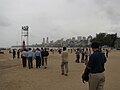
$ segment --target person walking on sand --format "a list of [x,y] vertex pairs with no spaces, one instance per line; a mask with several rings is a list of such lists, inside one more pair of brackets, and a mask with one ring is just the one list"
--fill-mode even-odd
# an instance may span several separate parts
[[28,50],[24,49],[21,54],[22,61],[23,67],[26,67],[27,57],[27,51]]
[[87,65],[88,61],[89,52],[87,47],[86,49],[85,52],[85,65]]
[[106,56],[108,59],[108,53],[109,53],[108,49],[106,49]]
[[106,62],[107,61],[105,56],[104,53],[102,53],[99,49],[99,43],[97,42],[93,42],[91,46],[93,51],[93,55],[92,53],[90,57],[87,65],[82,76],[82,80],[84,84],[84,81],[88,81],[89,85],[89,90],[103,90],[104,85],[105,81],[105,77],[104,72],[105,70],[104,65]]
[[34,56],[36,60],[36,68],[38,68],[39,67],[40,69],[42,57],[41,52],[38,47],[35,52]]
[[81,51],[82,56],[81,57],[81,63],[82,63],[86,62],[84,60],[85,51],[84,53],[84,47]]
[[43,52],[43,57],[44,61],[43,59],[44,63],[44,67],[46,70],[47,66],[47,61],[49,53],[48,52],[46,48],[45,48]]
[[80,63],[79,58],[80,60],[80,49],[78,47],[76,53],[75,51],[76,57],[75,63],[76,61],[76,63]]
[[61,55],[62,56],[61,69],[61,73],[62,71],[61,75],[69,76],[68,75],[68,52],[66,51],[66,47],[63,47],[63,51]]
[[41,48],[41,54],[42,56],[41,65],[44,66],[44,61],[43,56],[44,50],[45,49]]
[[19,60],[20,56],[20,49],[18,49],[17,52],[17,57]]
[[13,59],[17,58],[16,57],[16,52],[14,48],[12,53],[13,55]]
[[33,53],[30,47],[27,53],[28,61],[28,65],[29,69],[33,68]]

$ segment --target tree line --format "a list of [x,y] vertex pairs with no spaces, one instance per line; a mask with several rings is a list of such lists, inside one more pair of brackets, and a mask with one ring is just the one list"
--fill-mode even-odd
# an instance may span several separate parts
[[95,37],[90,41],[93,42],[99,42],[101,46],[102,46],[106,45],[110,47],[114,47],[115,43],[115,41],[116,41],[118,37],[117,38],[117,33],[113,34],[101,33],[95,35],[97,36]]

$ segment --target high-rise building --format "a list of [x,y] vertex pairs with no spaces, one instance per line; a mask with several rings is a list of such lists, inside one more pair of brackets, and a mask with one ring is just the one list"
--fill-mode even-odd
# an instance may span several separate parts
[[72,41],[75,41],[75,37],[72,37]]
[[79,41],[83,40],[82,39],[82,36],[78,36],[77,39]]
[[46,41],[47,45],[49,42],[49,38],[47,36]]
[[43,44],[45,44],[45,38],[43,38]]
[[83,37],[83,40],[86,40],[86,37]]

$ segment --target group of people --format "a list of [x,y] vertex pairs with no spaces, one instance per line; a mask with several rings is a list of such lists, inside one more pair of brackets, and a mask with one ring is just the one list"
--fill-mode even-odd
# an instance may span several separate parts
[[[83,48],[83,49],[77,48],[75,54],[76,54],[76,60],[75,61],[76,63],[80,63],[81,62],[81,63],[85,63],[86,66],[89,60],[89,58],[93,52],[91,48]],[[104,48],[101,49],[100,47],[99,50],[106,56],[106,58],[108,58],[108,53],[109,53],[109,50]],[[81,59],[80,58],[81,58]],[[81,61],[80,61],[81,60]]]
[[[89,48],[83,49],[85,48],[81,49],[77,48],[76,53],[75,51],[76,57],[76,58],[75,62],[77,63],[81,63],[79,62],[87,64],[87,63],[89,59],[90,54],[91,56],[92,50]],[[81,62],[80,59],[80,55],[81,57]]]
[[29,69],[33,68],[33,59],[37,60],[36,61],[36,68],[41,68],[39,67],[44,66],[45,70],[47,67],[47,58],[49,54],[49,53],[45,47],[45,49],[41,48],[41,49],[38,48],[34,51],[33,52],[31,48],[30,47],[27,51],[27,49],[23,49],[23,50],[21,54],[23,67],[26,67],[27,66],[27,62],[28,60],[28,65]]
[[89,60],[84,71],[84,72],[82,76],[82,80],[84,84],[85,81],[89,83],[89,90],[103,90],[104,85],[105,81],[105,74],[104,76],[105,67],[104,67],[107,60],[106,57],[105,53],[104,53],[100,50],[99,43],[97,42],[93,42],[91,45],[91,46],[93,53],[90,55]]
[[[84,84],[85,82],[85,81],[89,83],[89,90],[103,90],[105,81],[105,77],[104,73],[105,69],[105,64],[107,60],[106,58],[108,57],[105,53],[100,50],[100,47],[98,42],[93,42],[91,45],[92,50],[92,54],[90,51],[89,60],[87,62],[86,67],[83,74],[82,75],[82,80]],[[68,74],[68,52],[66,51],[66,47],[63,47],[63,52],[60,54],[62,54],[61,57],[62,55],[61,70],[61,74],[67,76]],[[80,56],[77,56],[81,53],[79,49],[77,49],[76,54],[76,62],[79,62]],[[86,49],[86,52],[88,56],[88,49]],[[87,59],[89,58],[85,56],[85,59]]]
[[[84,84],[85,81],[89,83],[89,90],[103,90],[104,85],[105,81],[105,77],[104,73],[105,69],[104,66],[107,60],[108,55],[105,54],[105,53],[100,50],[99,43],[97,42],[93,42],[91,45],[91,49],[85,48],[87,49],[78,49],[80,48],[76,49],[75,55],[76,53],[76,63],[79,63],[80,61],[80,55],[81,57],[81,63],[85,63],[86,65],[86,67],[83,74],[82,75],[82,80]],[[41,49],[38,48],[34,51],[31,50],[31,48],[27,49],[29,50],[25,49],[23,50],[21,54],[22,59],[23,67],[26,67],[27,66],[27,62],[28,60],[28,65],[29,69],[33,68],[33,59],[37,60],[36,61],[36,68],[41,68],[39,67],[44,66],[45,70],[47,67],[47,60],[49,53],[46,49],[45,47],[45,49],[41,48]],[[61,57],[61,75],[69,76],[68,75],[68,62],[69,64],[68,56],[69,58],[68,53],[68,52],[66,47],[62,47],[64,48],[60,51]],[[108,52],[106,53],[108,54]]]
[[[89,50],[87,49],[86,50],[84,53],[85,57],[85,60],[87,60],[89,55],[89,60],[87,61],[86,66],[86,67],[83,74],[82,75],[82,80],[84,84],[85,82],[85,81],[89,83],[89,90],[103,90],[105,82],[105,77],[104,73],[105,69],[105,64],[107,60],[106,58],[108,57],[108,53],[107,49],[105,54],[101,49],[100,51],[100,47],[98,42],[97,42],[93,42],[91,45],[92,50],[91,49],[88,49],[91,50],[91,51],[87,51]],[[61,53],[62,55],[61,70],[62,73],[60,74],[67,76],[68,74],[68,52],[66,51],[66,47],[63,47],[63,52]],[[76,52],[76,62],[79,63],[80,56],[80,52],[81,53],[83,52],[79,50],[81,49],[77,49]],[[92,54],[91,52],[92,51]],[[85,55],[86,54],[88,55]],[[82,58],[83,60],[83,57]]]
[[[20,57],[20,49],[17,50],[17,53],[15,49],[14,48],[12,52],[13,56],[13,59],[17,58],[16,57],[16,53],[17,55],[18,60]],[[11,53],[11,51],[8,52]]]

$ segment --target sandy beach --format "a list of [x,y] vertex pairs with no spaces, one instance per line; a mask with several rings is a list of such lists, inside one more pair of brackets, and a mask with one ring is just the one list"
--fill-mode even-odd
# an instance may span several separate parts
[[[23,69],[21,59],[17,59],[13,60],[12,58],[12,54],[9,54],[7,50],[7,53],[5,50],[5,54],[0,54],[0,90],[88,90],[88,83],[83,84],[81,80],[81,76],[85,67],[85,64],[81,63],[75,63],[75,54],[73,53],[69,53],[69,74],[70,75],[66,76],[61,75],[60,67],[61,61],[61,55],[57,53],[54,54],[50,53],[48,60],[48,67],[49,68],[45,69],[43,67],[36,69],[35,66],[35,60],[33,61],[34,65],[33,69],[28,69],[28,67],[24,68]],[[113,50],[109,53],[109,57],[105,67],[106,69],[105,73],[106,79],[104,90],[120,90],[120,72],[119,68],[120,64],[120,51]]]

